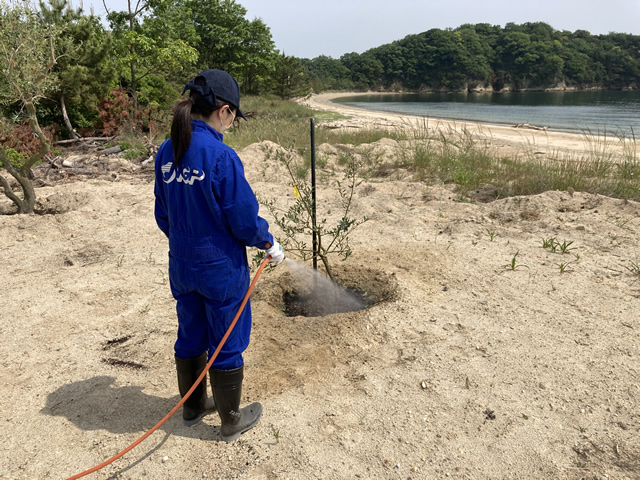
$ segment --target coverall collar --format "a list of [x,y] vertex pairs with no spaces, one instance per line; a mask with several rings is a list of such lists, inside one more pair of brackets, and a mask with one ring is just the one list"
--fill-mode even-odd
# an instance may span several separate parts
[[192,120],[192,131],[205,131],[210,133],[217,139],[222,142],[223,140],[223,134],[222,134],[214,129],[205,122],[200,120]]

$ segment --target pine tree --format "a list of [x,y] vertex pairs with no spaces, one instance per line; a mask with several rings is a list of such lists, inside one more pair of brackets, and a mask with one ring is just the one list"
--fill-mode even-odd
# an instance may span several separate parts
[[105,32],[97,17],[84,15],[82,8],[75,9],[65,0],[49,0],[49,6],[40,0],[40,16],[44,25],[54,26],[63,32],[54,40],[60,56],[54,70],[60,80],[55,97],[60,108],[64,123],[72,138],[78,138],[67,110],[69,106],[75,107],[79,117],[96,115],[95,107],[109,91],[115,81],[115,71],[110,54],[112,47],[111,37]]
[[273,91],[284,100],[296,97],[304,96],[309,94],[311,90],[310,82],[301,63],[296,57],[288,56],[284,52],[276,59],[275,71],[272,79],[273,87]]

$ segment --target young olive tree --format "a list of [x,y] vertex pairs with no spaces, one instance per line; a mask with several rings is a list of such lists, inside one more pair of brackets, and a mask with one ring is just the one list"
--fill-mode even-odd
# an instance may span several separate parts
[[[284,237],[280,242],[286,252],[295,252],[304,260],[312,259],[316,255],[321,261],[329,278],[336,283],[330,263],[330,256],[339,256],[345,261],[352,253],[349,241],[352,231],[366,221],[366,217],[356,219],[351,217],[351,210],[358,174],[362,166],[361,161],[351,154],[342,155],[338,160],[339,164],[344,165],[343,179],[336,182],[341,201],[340,218],[332,223],[325,217],[317,218],[315,228],[313,224],[313,191],[309,179],[309,168],[303,164],[300,157],[291,149],[267,149],[267,161],[271,158],[278,162],[286,168],[294,190],[294,201],[286,210],[278,206],[275,200],[260,199],[260,203],[266,206],[274,219],[274,223],[283,231]],[[314,252],[312,237],[314,230],[316,235],[316,251]]]
[[13,192],[7,179],[0,172],[0,183],[5,195],[18,207],[18,213],[33,213],[36,199],[35,191],[30,176],[30,169],[50,151],[51,145],[40,127],[36,113],[36,105],[43,96],[55,88],[58,79],[52,71],[57,61],[55,46],[55,39],[59,34],[58,27],[51,25],[44,25],[38,19],[36,9],[26,1],[12,1],[0,0],[0,102],[4,105],[18,105],[28,120],[31,129],[40,142],[40,148],[23,161],[11,161],[5,150],[0,145],[0,164],[19,184],[22,190],[22,198]]

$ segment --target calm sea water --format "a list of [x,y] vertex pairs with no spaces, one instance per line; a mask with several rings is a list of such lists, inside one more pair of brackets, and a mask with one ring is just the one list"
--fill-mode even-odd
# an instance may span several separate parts
[[553,130],[558,130],[583,133],[587,132],[632,135],[640,135],[640,91],[595,91],[593,92],[538,92],[516,93],[444,93],[422,94],[374,94],[337,98],[334,102],[364,109],[437,118],[510,125],[526,123],[538,126],[548,126]]

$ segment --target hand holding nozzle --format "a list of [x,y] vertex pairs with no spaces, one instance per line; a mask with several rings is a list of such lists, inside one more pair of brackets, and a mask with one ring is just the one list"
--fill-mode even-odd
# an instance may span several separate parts
[[275,240],[272,246],[266,250],[267,256],[272,256],[269,262],[275,265],[279,265],[285,258],[285,254],[280,244]]

